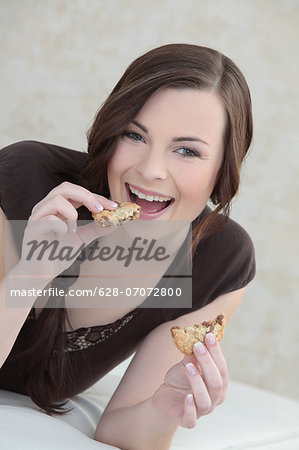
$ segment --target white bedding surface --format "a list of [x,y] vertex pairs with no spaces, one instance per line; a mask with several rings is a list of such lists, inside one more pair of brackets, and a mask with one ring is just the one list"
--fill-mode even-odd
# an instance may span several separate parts
[[[299,450],[299,403],[293,401],[283,397],[236,382],[231,381],[226,402],[215,410],[212,414],[199,419],[197,427],[191,430],[179,428],[171,446],[171,450],[223,450],[230,449]],[[28,397],[8,391],[0,391],[0,450],[26,450],[113,449],[117,448],[96,442],[92,438],[96,425],[103,410],[119,381],[125,365],[124,363],[88,390],[70,400],[69,405],[75,408],[73,412],[68,415],[60,417],[50,417],[39,410]]]
[[0,406],[0,413],[1,429],[0,444],[1,450],[13,450],[17,449],[32,450],[48,450],[57,449],[61,450],[88,449],[113,449],[117,448],[99,443],[88,437],[80,431],[72,426],[60,420],[45,415],[26,407],[6,406]]

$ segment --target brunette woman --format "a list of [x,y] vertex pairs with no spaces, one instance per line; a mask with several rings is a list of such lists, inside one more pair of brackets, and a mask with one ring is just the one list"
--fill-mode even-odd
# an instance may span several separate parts
[[[223,313],[230,318],[238,306],[255,272],[254,250],[250,237],[242,227],[228,217],[230,203],[238,191],[241,165],[250,146],[252,135],[252,119],[250,95],[246,81],[238,68],[229,58],[212,49],[188,44],[169,44],[152,50],[138,58],[130,65],[98,112],[88,135],[87,153],[33,141],[25,141],[8,146],[0,152],[1,174],[0,192],[2,237],[7,220],[29,220],[19,243],[10,224],[6,228],[6,241],[12,249],[6,272],[2,271],[0,333],[1,350],[0,388],[27,394],[39,406],[50,414],[61,414],[67,399],[85,390],[132,353],[136,353],[100,420],[95,433],[95,440],[121,448],[136,449],[168,448],[178,426],[193,428],[200,417],[211,412],[225,400],[228,383],[228,370],[221,348],[212,332],[207,335],[205,343],[194,346],[194,356],[183,358],[172,342],[169,328],[197,323]],[[69,276],[74,286],[84,286],[83,274],[92,270],[88,260],[51,262],[25,261],[24,250],[38,222],[40,237],[47,238],[51,235],[77,249],[98,239],[100,243],[112,243],[116,227],[105,230],[90,224],[76,227],[77,219],[91,219],[91,214],[103,209],[115,209],[115,202],[133,201],[141,206],[141,223],[157,225],[183,220],[192,224],[192,305],[169,307],[155,303],[145,308],[152,299],[136,298],[135,304],[100,308],[84,308],[52,307],[38,308],[35,303],[37,297],[26,298],[26,306],[9,307],[9,286],[28,288],[58,287]],[[180,252],[186,238],[185,232],[178,235],[170,255],[173,266],[180,264]],[[3,267],[6,259],[3,239],[0,256]],[[21,275],[42,275],[46,271],[49,277],[25,278]],[[161,286],[166,282],[161,272]]]

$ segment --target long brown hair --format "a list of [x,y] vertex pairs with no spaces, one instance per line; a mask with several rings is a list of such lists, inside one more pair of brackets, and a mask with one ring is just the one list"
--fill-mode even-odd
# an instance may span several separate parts
[[[131,63],[107,99],[97,113],[93,124],[87,133],[88,145],[88,160],[83,172],[84,177],[90,190],[106,197],[110,196],[107,175],[107,165],[113,154],[118,138],[153,93],[161,88],[194,89],[213,91],[219,96],[225,109],[227,118],[224,140],[224,158],[210,199],[216,207],[201,220],[195,220],[193,225],[192,244],[193,256],[200,240],[205,238],[223,227],[228,218],[230,203],[238,190],[240,179],[240,166],[248,150],[252,137],[252,118],[250,93],[244,77],[236,65],[227,57],[212,49],[195,45],[183,44],[169,44],[149,51]],[[43,310],[39,318],[31,339],[32,346],[17,357],[25,355],[23,373],[28,394],[35,403],[50,414],[64,414],[69,411],[62,410],[62,405],[55,404],[55,399],[61,397],[65,386],[64,379],[72,379],[71,369],[64,347],[63,335],[66,310],[62,308]]]

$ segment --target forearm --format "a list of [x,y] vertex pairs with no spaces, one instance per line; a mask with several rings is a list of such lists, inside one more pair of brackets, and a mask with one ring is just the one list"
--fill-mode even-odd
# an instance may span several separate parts
[[[24,276],[24,272],[21,266],[18,265],[8,273],[4,279],[0,280],[0,358],[0,368],[3,365],[12,348],[23,325],[38,295],[27,295],[28,291],[31,289],[39,290],[44,288],[47,282],[47,280]],[[17,293],[18,290],[22,291],[23,295],[22,296]],[[15,290],[15,296],[13,293]]]
[[173,436],[178,427],[178,425],[170,421],[160,413],[154,406],[152,402],[152,397],[151,397],[133,406],[120,408],[103,414],[97,427],[94,438],[97,441],[115,446],[123,450],[164,450],[169,449]]

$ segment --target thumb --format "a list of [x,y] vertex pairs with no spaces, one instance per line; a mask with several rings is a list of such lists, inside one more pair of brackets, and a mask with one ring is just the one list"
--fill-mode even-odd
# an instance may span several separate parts
[[112,225],[108,227],[102,227],[98,224],[96,222],[92,222],[88,224],[78,227],[76,233],[85,244],[87,245],[93,241],[97,239],[113,232],[118,227],[114,225]]

